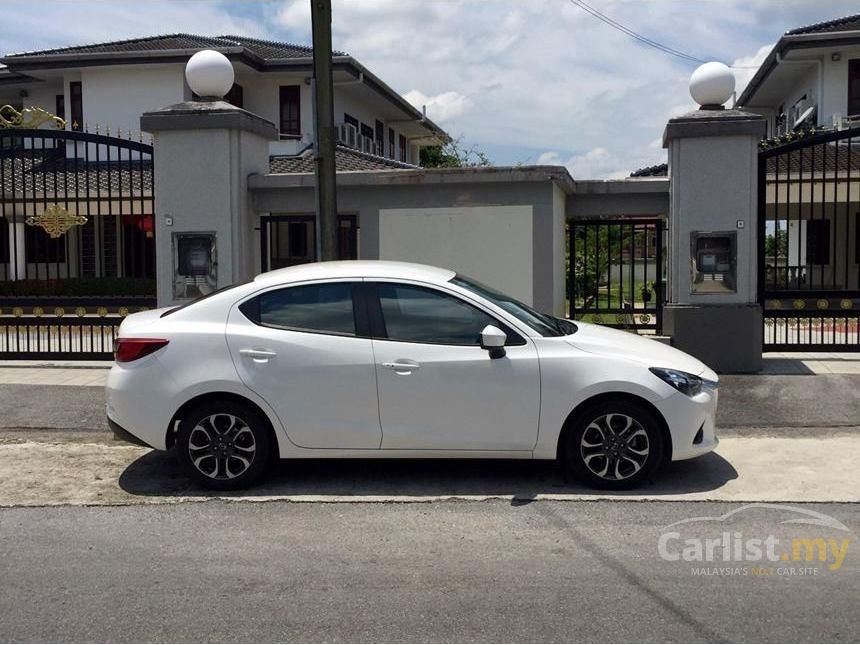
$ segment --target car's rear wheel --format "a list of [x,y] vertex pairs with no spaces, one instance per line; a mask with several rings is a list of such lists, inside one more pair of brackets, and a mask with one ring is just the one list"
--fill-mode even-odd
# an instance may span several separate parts
[[634,487],[654,472],[662,460],[663,448],[661,429],[658,421],[650,410],[643,405],[627,400],[612,401],[606,400],[591,406],[579,413],[570,421],[571,425],[566,434],[563,455],[566,471],[569,476],[597,488],[618,490]]
[[253,408],[235,401],[205,403],[192,410],[182,421],[176,443],[180,459],[191,476],[206,487],[218,490],[231,490],[245,488],[259,481],[266,472],[272,448],[266,420]]

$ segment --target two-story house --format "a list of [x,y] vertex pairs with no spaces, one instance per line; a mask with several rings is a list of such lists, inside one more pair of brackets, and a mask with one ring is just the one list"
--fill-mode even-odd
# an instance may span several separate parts
[[[233,63],[237,82],[226,99],[278,125],[281,141],[271,143],[272,156],[298,155],[312,143],[314,134],[311,85],[313,53],[310,47],[238,36],[211,37],[186,34],[175,34],[6,55],[0,62],[0,104],[16,107],[39,107],[67,119],[70,129],[83,129],[85,124],[125,131],[137,131],[141,113],[192,99],[192,93],[184,78],[184,66],[190,56],[201,49],[213,49],[226,55]],[[350,55],[335,51],[333,57],[334,98],[340,143],[351,150],[403,163],[417,165],[420,146],[447,141],[446,133]]]
[[[313,50],[309,47],[237,36],[209,36],[174,34],[5,55],[0,62],[0,107],[7,115],[29,108],[39,108],[66,120],[65,129],[149,141],[149,136],[138,132],[141,114],[195,98],[185,80],[184,67],[191,55],[205,48],[220,51],[232,61],[236,82],[225,99],[277,125],[280,139],[270,142],[270,166],[273,173],[313,172],[314,113],[312,107]],[[90,199],[87,212],[80,200],[57,199],[67,211],[75,205],[88,221],[77,234],[53,238],[36,226],[24,226],[24,221],[51,203],[42,187],[55,181],[68,188],[81,167],[100,168],[102,175],[111,170],[103,165],[111,154],[119,164],[131,154],[119,147],[72,146],[68,140],[17,140],[6,137],[0,146],[34,147],[42,156],[51,145],[65,141],[66,158],[37,166],[38,173],[29,173],[21,163],[13,170],[13,159],[7,159],[3,181],[10,194],[0,215],[0,274],[12,279],[127,276],[150,277],[153,265],[152,218],[150,204],[134,209],[135,199]],[[353,57],[341,52],[333,52],[334,103],[338,136],[336,164],[339,171],[402,169],[417,167],[420,147],[449,140],[445,132]],[[271,268],[313,260],[315,231],[311,215],[279,222]],[[356,230],[344,231],[344,257],[355,256]],[[140,168],[142,183],[152,178],[147,168]],[[54,129],[56,120],[40,126]],[[57,180],[57,169],[66,180]],[[92,217],[97,204],[99,217]]]
[[[848,139],[823,143],[797,151],[780,163],[779,159],[769,159],[766,166],[768,187],[766,195],[769,245],[766,260],[769,278],[775,283],[800,289],[809,289],[825,286],[832,290],[860,288],[860,196],[847,189],[850,174],[860,172],[860,156]],[[811,132],[841,131],[860,127],[860,15],[854,15],[789,30],[780,38],[737,100],[735,107],[762,115],[767,119],[767,137],[809,137]]]
[[794,29],[786,32],[775,45],[737,100],[737,107],[760,114],[767,119],[769,137],[813,126],[841,127],[852,121],[860,121],[860,15],[854,15]]

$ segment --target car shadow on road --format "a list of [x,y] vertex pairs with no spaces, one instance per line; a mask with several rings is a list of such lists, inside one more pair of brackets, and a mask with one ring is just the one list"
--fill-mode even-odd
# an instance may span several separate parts
[[173,452],[152,451],[132,462],[119,477],[119,486],[128,493],[139,496],[234,496],[243,498],[297,496],[378,497],[386,499],[459,496],[513,496],[515,504],[527,503],[540,495],[565,494],[595,494],[617,498],[641,495],[668,496],[717,490],[739,475],[733,466],[717,453],[710,453],[697,459],[667,464],[652,480],[634,490],[615,492],[593,490],[576,483],[566,483],[558,463],[550,461],[498,460],[384,460],[374,459],[286,460],[278,462],[263,483],[251,489],[230,493],[207,491],[184,474]]

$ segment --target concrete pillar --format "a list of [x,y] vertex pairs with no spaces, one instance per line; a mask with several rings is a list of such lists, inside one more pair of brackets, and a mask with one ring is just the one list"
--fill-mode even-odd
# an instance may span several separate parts
[[765,120],[756,114],[709,105],[692,113],[669,120],[664,135],[664,145],[668,150],[670,184],[668,298],[664,311],[664,330],[676,347],[699,358],[719,372],[754,372],[761,368],[762,340],[762,312],[757,293],[758,144],[765,131]]
[[[277,129],[271,122],[220,100],[181,103],[143,114],[140,120],[141,131],[153,133],[157,298],[159,307],[181,302],[206,292],[252,278],[260,270],[253,260],[257,255],[259,217],[253,211],[247,185],[248,175],[268,173],[269,164],[269,141],[277,138]],[[215,242],[208,275],[199,274],[196,269],[189,274],[187,262],[183,273],[179,256],[180,247],[187,251],[192,243],[198,244],[192,263],[204,258],[198,243],[210,235]],[[191,239],[188,234],[200,234]]]

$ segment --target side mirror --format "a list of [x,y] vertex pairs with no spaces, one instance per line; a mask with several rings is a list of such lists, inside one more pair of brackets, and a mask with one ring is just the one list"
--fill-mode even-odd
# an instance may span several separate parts
[[494,359],[506,356],[505,345],[507,338],[505,333],[500,329],[492,325],[488,325],[481,331],[481,347],[489,352],[490,358]]

